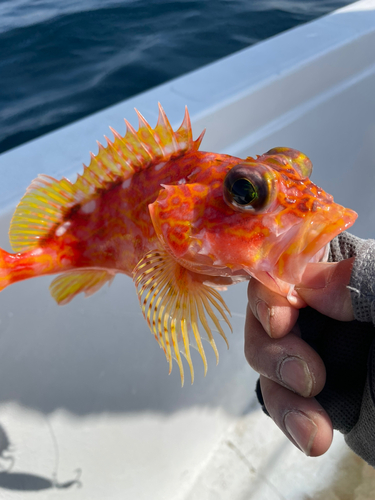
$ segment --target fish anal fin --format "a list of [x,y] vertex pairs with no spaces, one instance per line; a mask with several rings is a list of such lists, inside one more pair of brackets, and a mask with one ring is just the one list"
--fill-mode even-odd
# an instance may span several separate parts
[[87,297],[97,292],[106,282],[110,283],[115,275],[105,270],[84,270],[70,271],[56,277],[52,282],[50,286],[50,293],[59,305],[64,305],[70,302],[77,294],[84,292]]
[[205,375],[207,370],[207,363],[202,338],[208,340],[214,351],[218,363],[218,353],[212,332],[213,329],[218,331],[227,343],[226,335],[220,323],[222,319],[230,328],[230,323],[228,317],[229,311],[219,293],[210,286],[204,283],[204,276],[192,272],[182,266],[164,250],[152,250],[142,258],[133,271],[133,277],[144,316],[157,341],[165,354],[171,370],[172,364],[172,356],[176,360],[180,370],[182,386],[184,382],[184,371],[180,351],[187,360],[190,370],[192,383],[194,379],[194,371],[190,351],[190,346],[196,347],[203,361]]

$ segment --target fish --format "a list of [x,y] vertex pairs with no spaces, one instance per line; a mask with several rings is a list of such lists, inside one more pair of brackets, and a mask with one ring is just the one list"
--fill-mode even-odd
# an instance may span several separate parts
[[13,253],[0,249],[0,290],[19,281],[43,275],[58,275],[50,285],[51,295],[59,305],[67,304],[80,293],[90,296],[120,273],[133,278],[142,311],[151,331],[166,357],[171,374],[173,358],[176,362],[184,385],[182,354],[186,358],[193,384],[194,372],[190,347],[197,348],[207,373],[207,360],[202,340],[207,340],[219,361],[219,356],[213,333],[219,333],[228,346],[225,330],[231,330],[230,311],[219,292],[228,286],[253,277],[278,294],[296,300],[295,285],[299,283],[307,264],[327,259],[329,243],[335,236],[352,225],[357,217],[355,212],[334,202],[333,197],[311,182],[312,163],[304,153],[285,147],[276,147],[259,156],[242,159],[230,155],[199,151],[205,130],[194,141],[187,107],[181,126],[174,131],[160,103],[158,119],[153,129],[137,109],[139,124],[137,132],[126,119],[126,132],[123,137],[112,128],[113,140],[105,136],[106,146],[98,142],[98,151],[74,182],[42,175],[33,180],[17,206],[10,225],[9,238]]

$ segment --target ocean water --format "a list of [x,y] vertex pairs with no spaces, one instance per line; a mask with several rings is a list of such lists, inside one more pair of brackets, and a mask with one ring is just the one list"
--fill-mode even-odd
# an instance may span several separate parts
[[352,2],[340,0],[80,0],[0,0],[0,153],[50,131],[109,106],[147,89],[300,24],[311,20]]

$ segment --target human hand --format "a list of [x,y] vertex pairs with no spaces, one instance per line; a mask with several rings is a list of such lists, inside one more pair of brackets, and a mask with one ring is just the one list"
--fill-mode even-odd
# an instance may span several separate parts
[[[329,449],[332,439],[332,423],[327,413],[314,397],[323,389],[326,379],[326,373],[323,361],[314,349],[300,338],[300,331],[296,323],[299,311],[288,302],[286,298],[275,294],[254,279],[251,279],[248,290],[248,302],[245,330],[245,354],[249,363],[260,375],[260,384],[266,409],[275,422],[291,441],[307,455],[312,456],[322,455]],[[308,265],[301,281],[296,290],[305,303],[325,315],[341,321],[350,321],[354,319],[348,284],[354,259],[347,259],[337,263],[321,263]]]

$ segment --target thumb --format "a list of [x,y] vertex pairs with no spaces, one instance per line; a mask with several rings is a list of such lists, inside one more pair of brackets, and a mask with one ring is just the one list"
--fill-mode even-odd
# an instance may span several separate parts
[[295,290],[298,294],[307,304],[323,314],[332,318],[343,321],[350,321],[354,319],[350,290],[346,287],[349,283],[354,260],[354,258],[350,258],[337,263],[316,263],[308,264],[304,273],[300,284],[296,285]]

